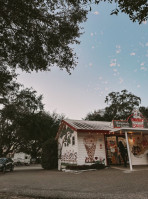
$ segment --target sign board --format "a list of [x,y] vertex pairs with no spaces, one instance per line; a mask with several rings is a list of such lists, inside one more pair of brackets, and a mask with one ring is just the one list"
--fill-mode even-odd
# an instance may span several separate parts
[[124,128],[128,127],[126,128],[130,127],[128,121],[124,121],[120,120],[122,121],[118,120],[113,120],[113,127],[116,128]]
[[135,128],[148,128],[148,120],[145,119],[139,111],[140,110],[134,110],[132,114],[131,114],[127,120],[113,120],[113,127],[116,128],[130,128],[128,127]]
[[132,126],[132,128],[144,128],[144,119],[142,118],[131,118]]

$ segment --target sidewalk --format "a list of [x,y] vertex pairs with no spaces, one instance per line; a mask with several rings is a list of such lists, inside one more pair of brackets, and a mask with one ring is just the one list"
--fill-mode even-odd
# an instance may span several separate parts
[[145,166],[146,165],[141,166],[137,165],[139,166],[133,166],[133,170],[131,171],[129,166],[126,167],[122,166],[111,166],[111,168],[123,171],[128,172],[140,171],[145,170],[145,171],[148,170],[148,166],[147,165]]

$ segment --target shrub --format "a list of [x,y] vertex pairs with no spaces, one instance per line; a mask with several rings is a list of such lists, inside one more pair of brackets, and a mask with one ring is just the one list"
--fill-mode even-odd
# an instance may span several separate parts
[[100,169],[104,169],[105,167],[105,165],[103,164],[95,163],[91,165],[68,165],[67,164],[66,169],[75,170],[82,170],[95,169],[99,170]]
[[43,168],[48,170],[57,168],[58,164],[58,156],[57,143],[54,138],[52,138],[48,140],[43,144],[42,151],[41,160],[41,164]]

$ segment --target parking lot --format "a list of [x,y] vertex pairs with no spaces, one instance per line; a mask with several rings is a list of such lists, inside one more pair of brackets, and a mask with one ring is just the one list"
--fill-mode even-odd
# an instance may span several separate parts
[[39,197],[50,198],[69,198],[73,199],[77,198],[84,198],[113,199],[148,199],[148,169],[137,170],[133,172],[128,172],[128,170],[122,170],[111,168],[96,171],[78,172],[60,172],[55,170],[49,171],[44,170],[38,165],[36,166],[16,167],[13,172],[0,173],[0,198],[2,198],[2,194],[6,194],[8,198],[16,197],[21,199],[23,195],[24,196],[28,198],[27,196],[41,198]]

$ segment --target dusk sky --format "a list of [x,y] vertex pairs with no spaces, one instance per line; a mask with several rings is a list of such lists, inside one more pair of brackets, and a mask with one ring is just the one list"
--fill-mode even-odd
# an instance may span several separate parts
[[119,91],[126,89],[141,98],[142,101],[141,106],[148,106],[148,22],[144,21],[141,25],[132,22],[127,15],[121,13],[117,16],[110,16],[110,11],[116,7],[107,3],[103,3],[96,6],[93,6],[92,11],[88,16],[88,20],[82,25],[84,28],[84,34],[78,39],[81,41],[80,45],[74,45],[73,47],[78,57],[78,66],[72,71],[70,76],[66,71],[62,71],[56,67],[52,68],[51,72],[41,72],[28,74],[24,72],[19,74],[18,81],[24,84],[25,87],[33,87],[39,94],[43,94],[44,97],[43,102],[45,105],[45,110],[51,112],[55,111],[60,114],[63,113],[67,117],[71,119],[81,119],[85,117],[88,112],[104,108],[106,105],[104,101],[107,94],[113,91]]

